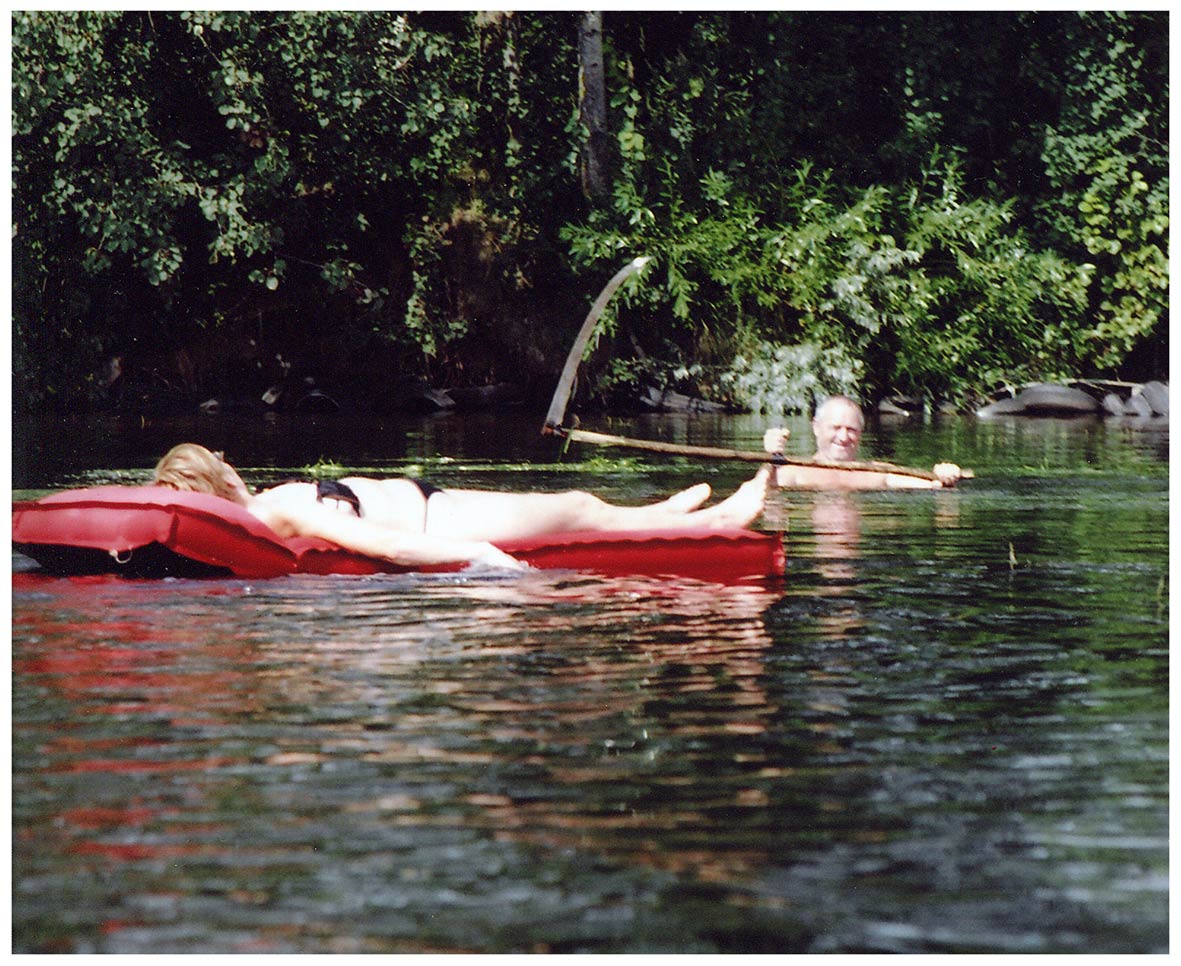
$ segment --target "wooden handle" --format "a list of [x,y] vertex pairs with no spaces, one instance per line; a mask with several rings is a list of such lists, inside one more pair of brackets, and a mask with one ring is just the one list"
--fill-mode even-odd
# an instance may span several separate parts
[[[640,449],[649,451],[707,458],[782,465],[795,465],[855,472],[873,472],[894,474],[932,481],[939,480],[932,472],[881,461],[853,461],[839,462],[787,456],[783,454],[651,441],[583,430],[551,427],[549,431],[573,441]],[[962,470],[962,478],[969,479],[975,477],[971,470]]]

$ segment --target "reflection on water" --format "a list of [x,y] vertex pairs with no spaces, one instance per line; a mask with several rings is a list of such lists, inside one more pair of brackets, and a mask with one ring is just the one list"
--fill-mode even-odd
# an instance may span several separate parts
[[[664,795],[715,762],[717,735],[760,736],[773,709],[760,683],[768,640],[760,616],[777,595],[763,588],[533,574],[523,580],[301,579],[249,584],[18,578],[15,635],[27,644],[16,657],[16,674],[30,684],[18,757],[36,759],[35,778],[21,788],[21,889],[38,932],[77,934],[59,900],[102,917],[82,930],[98,948],[135,950],[142,929],[152,947],[180,942],[152,911],[158,889],[169,893],[169,921],[205,924],[198,939],[219,949],[243,947],[224,938],[222,917],[243,909],[285,907],[284,922],[306,902],[375,911],[384,903],[438,902],[438,893],[476,888],[480,897],[455,896],[456,935],[439,945],[477,948],[497,941],[499,915],[525,917],[549,889],[584,891],[586,875],[565,852],[588,847],[605,861],[640,859],[658,869],[727,877],[748,866],[742,856],[717,855],[693,841],[655,852],[647,848],[652,829],[684,826],[694,841],[709,811],[759,808],[762,793],[745,778],[756,758],[730,779],[716,773],[708,799],[688,806]],[[73,875],[76,861],[103,862],[103,878],[127,878],[148,887],[107,910]],[[251,932],[250,948],[301,948],[340,926],[301,920],[294,936]],[[434,945],[418,921],[393,939],[412,948]],[[505,868],[523,865],[525,878],[515,885],[497,878]],[[533,871],[529,855],[552,848],[556,858]],[[555,649],[554,640],[574,631],[576,644]],[[484,852],[493,870],[467,869]]]
[[1159,952],[1167,948],[1167,501],[1163,481],[1140,477],[992,478],[977,458],[978,481],[954,494],[780,494],[764,524],[790,534],[787,585],[718,586],[686,580],[610,579],[567,573],[139,582],[15,574],[13,593],[13,920],[16,951],[143,952],[587,951],[608,952]]

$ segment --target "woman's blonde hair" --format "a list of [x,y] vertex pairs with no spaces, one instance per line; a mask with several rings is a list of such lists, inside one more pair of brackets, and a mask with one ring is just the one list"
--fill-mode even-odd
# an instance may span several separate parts
[[220,453],[215,453],[198,444],[184,443],[172,448],[158,463],[154,472],[153,483],[183,491],[203,492],[231,499],[235,499],[235,493],[225,479],[226,465]]

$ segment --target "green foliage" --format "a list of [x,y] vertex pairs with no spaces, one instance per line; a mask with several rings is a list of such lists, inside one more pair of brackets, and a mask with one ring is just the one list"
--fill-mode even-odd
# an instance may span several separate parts
[[[623,287],[604,324],[642,350],[605,370],[605,386],[642,379],[770,408],[802,406],[807,382],[862,373],[861,397],[894,390],[962,400],[999,382],[1115,371],[1129,354],[1167,334],[1167,14],[1150,12],[1010,13],[609,12],[603,23],[614,166],[611,202],[588,210],[578,180],[577,14],[469,12],[41,12],[13,14],[13,226],[14,388],[18,406],[70,408],[99,394],[98,370],[105,356],[128,349],[170,353],[206,336],[256,340],[286,357],[324,331],[366,363],[375,346],[396,348],[414,374],[459,374],[498,334],[521,342],[531,319],[553,319],[578,299],[573,272],[607,276],[638,253],[655,257],[643,281]],[[553,360],[541,359],[529,375],[552,380]]]
[[721,378],[722,384],[727,387],[735,401],[751,412],[780,415],[793,412],[810,414],[823,399],[834,394],[855,395],[861,386],[863,375],[861,364],[848,356],[843,349],[823,349],[813,344],[780,345],[759,341],[748,355],[738,355]]
[[[1029,43],[1029,54],[1014,58],[996,39],[965,43],[964,20],[942,16],[904,17],[900,30],[888,30],[879,18],[861,18],[856,26],[868,63],[908,46],[920,59],[901,57],[894,100],[898,127],[879,154],[881,170],[902,165],[911,171],[894,181],[861,187],[836,169],[819,169],[809,161],[769,172],[765,154],[717,156],[720,143],[767,144],[767,131],[798,138],[795,115],[772,117],[757,92],[774,90],[780,112],[790,111],[781,79],[792,66],[756,48],[738,64],[724,57],[742,23],[736,18],[705,18],[678,50],[692,50],[685,62],[655,70],[650,92],[627,86],[638,71],[629,67],[615,99],[628,107],[624,129],[642,128],[647,152],[625,151],[611,211],[596,211],[564,233],[578,262],[616,261],[631,251],[654,254],[663,273],[635,303],[693,332],[699,344],[731,352],[751,335],[775,344],[798,343],[840,349],[865,368],[869,394],[890,389],[963,401],[992,385],[1110,369],[1152,332],[1162,315],[1167,276],[1162,237],[1167,225],[1167,179],[1152,180],[1131,167],[1130,158],[1106,151],[1092,160],[1091,179],[1078,196],[1087,223],[1074,233],[1087,250],[1052,237],[1033,215],[1035,197],[1007,198],[982,178],[981,152],[1001,122],[1012,133],[1008,157],[992,149],[997,171],[1016,184],[1037,156],[1028,139],[1028,122],[1003,98],[1016,93],[1024,106],[1053,119],[1061,44],[1086,70],[1100,53],[1110,68],[1089,74],[1089,87],[1073,81],[1063,119],[1086,131],[1085,149],[1095,151],[1163,122],[1163,92],[1136,87],[1135,113],[1128,108],[1128,73],[1145,74],[1143,37],[1134,42],[1102,19],[1106,35],[1076,17],[972,18],[1008,43]],[[809,17],[768,17],[805,63],[807,38],[819,29]],[[801,76],[796,101],[825,98]],[[843,163],[863,168],[867,163],[851,140]],[[951,133],[973,147],[940,148],[938,141]],[[942,61],[953,38],[957,59],[972,71]],[[1084,106],[1090,120],[1069,119]],[[1161,22],[1137,22],[1142,32]],[[1135,156],[1146,156],[1141,135]]]
[[[831,384],[834,374],[826,353],[840,352],[840,372],[864,374],[870,390],[893,389],[963,401],[984,385],[1058,376],[1095,362],[1072,324],[1085,307],[1091,267],[1072,265],[1052,252],[1034,250],[1022,230],[1013,227],[1011,204],[966,196],[958,159],[935,153],[919,178],[892,191],[880,185],[840,197],[832,173],[814,173],[805,165],[771,188],[792,221],[772,222],[725,177],[711,170],[693,192],[682,188],[671,165],[664,165],[657,203],[646,205],[635,186],[617,193],[614,211],[593,213],[586,223],[566,230],[574,255],[590,263],[636,250],[656,254],[665,273],[639,297],[655,311],[665,303],[675,321],[700,328],[729,326],[777,345],[797,343],[812,347],[773,362],[773,348],[737,360],[727,381],[744,403],[773,410],[804,408],[811,387]],[[779,390],[769,384],[772,376],[789,380]],[[839,388],[851,389],[843,375]]]
[[965,197],[960,166],[954,159],[932,168],[919,183],[910,186],[903,213],[907,248],[919,255],[920,274],[916,277],[909,311],[896,314],[893,383],[906,392],[933,390],[960,401],[977,389],[1006,382],[1060,378],[1095,364],[1078,337],[1078,321],[1085,310],[1091,266],[1073,264],[1051,251],[1034,249],[1025,232],[1012,226],[1012,203]]
[[1051,223],[1068,251],[1082,247],[1095,264],[1098,283],[1092,322],[1083,335],[1099,366],[1113,366],[1144,338],[1164,329],[1168,311],[1168,202],[1169,196],[1167,119],[1159,105],[1167,99],[1167,38],[1156,20],[1135,14],[1104,12],[1083,14],[1078,25],[1079,42],[1066,82],[1060,122],[1047,132],[1043,155],[1052,183],[1062,192],[1045,204]]
[[[14,15],[14,263],[22,402],[68,390],[45,364],[65,355],[69,370],[94,371],[105,353],[134,342],[155,351],[185,344],[197,331],[226,324],[254,326],[273,316],[275,329],[312,328],[323,320],[433,352],[467,331],[449,298],[444,253],[453,212],[476,199],[494,216],[534,222],[509,228],[502,244],[532,238],[540,219],[522,215],[521,199],[532,194],[551,220],[561,210],[549,203],[546,168],[534,164],[566,124],[569,104],[531,111],[522,99],[530,77],[552,84],[552,70],[507,70],[516,38],[512,15],[446,17],[432,23],[405,14],[209,11],[176,13],[18,13]],[[136,320],[118,317],[125,304],[135,306]],[[78,328],[95,335],[83,346]]]

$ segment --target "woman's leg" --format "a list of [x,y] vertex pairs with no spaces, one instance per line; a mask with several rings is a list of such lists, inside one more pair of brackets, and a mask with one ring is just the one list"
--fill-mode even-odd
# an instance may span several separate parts
[[697,487],[668,501],[642,506],[621,506],[609,503],[582,491],[525,494],[467,490],[446,490],[432,498],[428,534],[461,539],[497,541],[527,538],[551,533],[582,530],[625,531],[652,529],[720,529],[746,526],[762,512],[770,469],[764,467],[725,501],[706,509],[690,510],[683,508],[703,493]]

